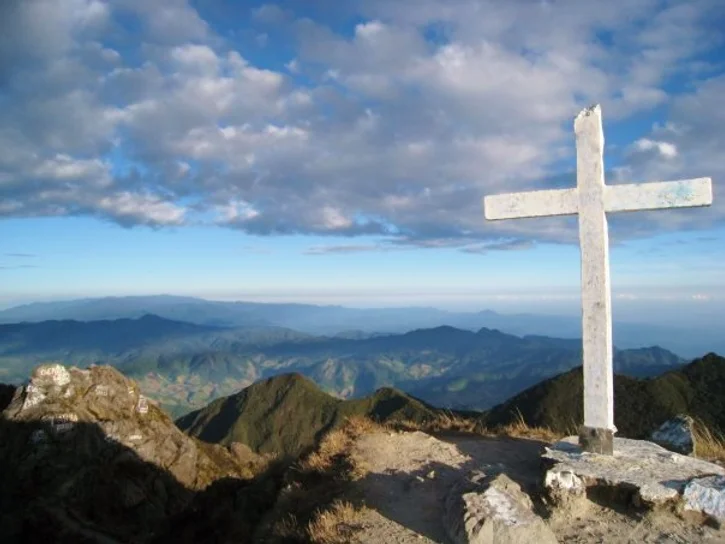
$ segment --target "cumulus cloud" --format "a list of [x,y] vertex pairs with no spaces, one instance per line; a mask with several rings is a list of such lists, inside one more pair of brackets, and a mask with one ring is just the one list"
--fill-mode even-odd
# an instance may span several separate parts
[[[0,99],[10,106],[0,109],[0,216],[92,215],[125,225],[171,226],[206,223],[259,235],[312,234],[342,237],[378,236],[379,244],[344,243],[309,249],[310,254],[450,246],[472,253],[531,247],[536,241],[576,241],[576,221],[566,218],[485,223],[480,202],[485,194],[557,186],[574,156],[572,118],[581,107],[600,101],[609,126],[666,105],[668,121],[634,137],[611,181],[644,181],[725,174],[720,155],[725,136],[719,101],[725,87],[702,56],[717,45],[712,31],[723,17],[718,0],[696,0],[684,4],[634,0],[618,2],[500,2],[481,0],[373,0],[330,5],[332,16],[323,22],[300,5],[288,10],[270,3],[249,11],[249,35],[266,37],[249,43],[268,49],[284,40],[292,54],[278,69],[254,63],[247,49],[220,33],[186,0],[66,0],[62,2],[12,0],[0,3]],[[695,228],[723,221],[725,210],[717,205],[703,215],[674,211],[613,220],[613,239],[650,235],[654,229]],[[692,89],[671,92],[669,82],[679,76],[693,82]],[[333,21],[353,17],[360,21],[349,33]]]
[[638,139],[633,145],[634,150],[645,152],[653,150],[657,152],[662,157],[666,159],[669,158],[673,158],[677,156],[677,147],[672,143],[661,141],[654,141],[647,138]]

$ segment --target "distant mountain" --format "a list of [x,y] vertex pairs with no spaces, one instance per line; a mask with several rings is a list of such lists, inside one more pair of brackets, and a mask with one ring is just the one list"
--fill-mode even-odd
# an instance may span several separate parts
[[[146,314],[152,314],[172,320],[188,322],[199,325],[234,328],[247,327],[282,327],[313,335],[341,335],[352,338],[360,338],[377,333],[398,334],[417,329],[427,329],[445,325],[468,330],[495,329],[519,336],[534,335],[562,338],[578,338],[582,334],[580,317],[522,314],[506,315],[487,310],[479,312],[451,312],[429,307],[374,308],[362,309],[304,304],[284,304],[212,301],[190,297],[159,295],[82,299],[70,301],[33,303],[0,311],[0,323],[37,322],[51,320],[67,320],[88,321],[138,318]],[[691,327],[685,324],[678,328],[614,321],[614,343],[622,348],[636,348],[649,345],[660,345],[681,355],[693,357],[707,351],[725,351],[725,341],[717,327]]]
[[19,355],[62,350],[93,351],[104,353],[112,353],[140,347],[155,342],[221,331],[219,327],[202,326],[189,323],[164,319],[154,315],[147,314],[137,319],[124,319],[93,321],[57,320],[29,323],[0,324],[0,355]]
[[[35,365],[48,360],[77,365],[110,364],[139,381],[144,391],[175,416],[205,405],[213,399],[235,393],[256,381],[279,374],[297,372],[311,379],[329,393],[345,398],[361,397],[385,386],[397,387],[437,406],[458,409],[487,409],[541,380],[581,364],[580,341],[537,336],[519,337],[488,329],[475,332],[444,326],[405,333],[352,338],[338,337],[314,337],[283,328],[255,327],[229,329],[176,322],[153,316],[145,316],[136,320],[125,319],[96,322],[61,321],[0,325],[0,380],[21,383]],[[668,351],[654,347],[615,352],[615,369],[637,376],[651,376],[686,362]]]
[[[621,437],[644,438],[656,427],[677,414],[684,413],[700,419],[710,427],[725,433],[725,358],[711,353],[681,368],[650,379],[640,379],[615,375],[615,424]],[[582,423],[583,411],[583,373],[580,367],[531,387],[491,410],[485,415],[485,421],[491,425],[511,423],[521,415],[529,425],[549,427],[560,432],[575,432]]]
[[312,446],[327,432],[342,425],[348,417],[365,416],[377,421],[408,420],[419,422],[432,419],[440,411],[420,401],[392,388],[380,389],[368,397],[345,401],[325,393],[310,380],[296,373],[281,375],[255,383],[234,395],[218,399],[205,408],[193,412],[177,420],[176,424],[190,435],[207,442],[228,445],[234,442],[242,442],[258,453],[281,453],[291,455],[297,454],[305,448]]

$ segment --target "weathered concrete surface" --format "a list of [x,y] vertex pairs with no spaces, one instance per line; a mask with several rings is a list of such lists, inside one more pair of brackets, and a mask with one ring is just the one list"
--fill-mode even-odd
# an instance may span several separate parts
[[553,544],[558,542],[552,531],[539,516],[534,513],[532,503],[528,495],[521,490],[520,486],[504,474],[487,476],[479,471],[475,471],[470,477],[451,489],[445,503],[444,522],[448,536],[456,544],[480,544],[496,542],[502,544]]
[[694,420],[690,417],[686,415],[679,415],[674,418],[665,422],[656,430],[652,433],[650,437],[652,441],[670,450],[687,455],[694,453],[695,449],[695,442],[693,434],[693,428]]
[[[637,506],[653,507],[668,504],[677,505],[715,517],[721,504],[712,493],[716,493],[716,482],[722,489],[722,480],[700,479],[711,476],[725,477],[725,469],[715,464],[676,453],[650,442],[620,438],[614,438],[614,456],[608,456],[583,452],[577,443],[578,437],[569,437],[546,449],[542,457],[547,468],[545,475],[545,486],[548,493],[555,502],[563,502],[571,497],[582,496],[591,488],[607,488],[613,491],[621,491]],[[682,496],[690,485],[689,500]],[[695,497],[706,497],[700,500]],[[714,491],[706,491],[704,487]]]

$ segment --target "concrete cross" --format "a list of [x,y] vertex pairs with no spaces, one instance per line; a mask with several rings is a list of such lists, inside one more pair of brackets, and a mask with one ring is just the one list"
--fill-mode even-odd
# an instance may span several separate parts
[[537,191],[484,197],[485,218],[493,220],[578,214],[581,260],[582,296],[582,326],[584,379],[584,425],[580,433],[580,444],[585,451],[613,454],[614,415],[612,331],[607,219],[606,212],[649,210],[669,208],[707,206],[712,203],[711,178],[627,185],[606,186],[604,182],[603,150],[604,142],[600,106],[596,105],[580,112],[574,121],[577,155],[577,188]]

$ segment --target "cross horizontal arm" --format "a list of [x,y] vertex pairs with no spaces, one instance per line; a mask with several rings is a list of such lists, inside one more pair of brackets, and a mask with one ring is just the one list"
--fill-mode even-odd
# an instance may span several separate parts
[[710,206],[713,200],[711,178],[697,178],[689,180],[622,185],[605,186],[605,211],[610,212],[646,210],[686,207]]
[[571,189],[534,191],[499,195],[485,196],[484,201],[484,213],[487,220],[499,220],[504,219],[567,215],[576,214],[578,207],[578,196],[576,187]]

